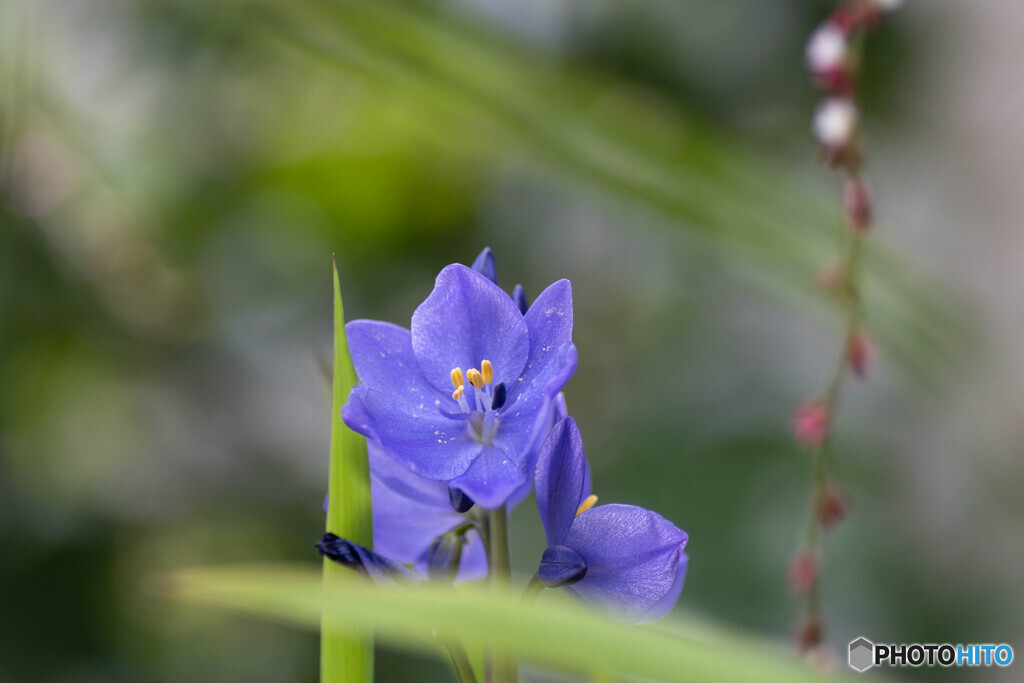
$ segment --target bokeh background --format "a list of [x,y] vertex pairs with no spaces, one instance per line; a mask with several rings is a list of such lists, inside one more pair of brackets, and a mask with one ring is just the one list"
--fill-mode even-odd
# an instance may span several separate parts
[[[809,465],[786,433],[791,408],[818,389],[832,365],[842,331],[839,314],[814,286],[814,272],[836,249],[839,231],[838,179],[818,162],[808,122],[817,97],[801,65],[804,39],[832,6],[827,1],[693,0],[470,0],[368,1],[4,0],[0,5],[0,102],[3,118],[0,236],[0,682],[313,681],[318,661],[316,635],[166,602],[146,590],[147,576],[183,565],[260,560],[318,561],[311,546],[321,532],[330,412],[321,366],[330,349],[331,255],[336,253],[348,315],[406,323],[442,266],[494,248],[502,286],[522,283],[532,296],[558,277],[573,280],[580,364],[566,394],[586,440],[600,498],[655,508],[691,533],[690,572],[677,611],[785,642],[797,618],[784,578],[805,509]],[[868,43],[864,106],[869,175],[877,195],[878,229],[868,261],[868,325],[881,350],[868,382],[851,384],[838,422],[839,474],[853,497],[853,515],[827,538],[824,590],[829,642],[841,656],[848,640],[1011,643],[1024,640],[1024,344],[1024,193],[1023,5],[1013,0],[967,2],[908,2]],[[380,651],[379,680],[450,680],[447,661]],[[543,535],[530,500],[512,514],[514,564],[525,576],[534,570]],[[1015,680],[1021,663],[1009,670],[907,670],[907,679]]]

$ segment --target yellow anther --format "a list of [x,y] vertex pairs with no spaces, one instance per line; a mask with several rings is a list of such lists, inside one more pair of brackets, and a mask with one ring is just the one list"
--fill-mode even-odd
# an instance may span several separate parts
[[575,514],[577,516],[589,510],[596,504],[598,500],[598,496],[591,494],[580,504]]
[[461,398],[464,392],[464,385],[459,385],[452,395],[452,398],[457,401]]
[[491,384],[493,380],[493,369],[492,365],[490,361],[485,359],[481,364],[481,372],[484,384]]
[[461,368],[455,367],[451,372],[451,379],[453,386],[457,389],[463,386],[464,382],[463,374]]
[[472,368],[467,371],[466,376],[467,380],[477,389],[481,389],[483,387],[484,381],[480,372],[476,368]]

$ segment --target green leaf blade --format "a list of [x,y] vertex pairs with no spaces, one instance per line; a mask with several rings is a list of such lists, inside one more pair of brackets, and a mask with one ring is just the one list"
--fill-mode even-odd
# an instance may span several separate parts
[[[321,613],[342,619],[351,633],[376,634],[382,641],[415,650],[437,649],[433,632],[461,640],[469,649],[489,649],[552,669],[581,673],[612,672],[645,676],[660,680],[713,681],[720,683],[776,682],[783,683],[814,683],[822,678],[794,655],[756,639],[711,628],[693,621],[667,619],[654,626],[639,627],[616,622],[557,593],[545,595],[533,605],[523,605],[515,593],[468,583],[455,587],[428,583],[411,586],[379,588],[353,573],[324,586],[315,575],[298,567],[249,567],[194,568],[176,573],[171,584],[177,598],[316,628]],[[857,680],[852,674],[837,673],[831,679],[839,682]]]
[[[341,419],[341,409],[357,379],[348,348],[344,325],[344,313],[336,262],[333,267],[334,372],[332,380],[329,491],[326,530],[371,549],[373,537],[369,471],[366,439],[348,428]],[[352,637],[344,620],[337,614],[324,610],[321,619],[321,683],[370,683],[373,679],[373,644],[369,633],[362,638]],[[346,578],[348,570],[324,558],[323,583],[330,586]]]

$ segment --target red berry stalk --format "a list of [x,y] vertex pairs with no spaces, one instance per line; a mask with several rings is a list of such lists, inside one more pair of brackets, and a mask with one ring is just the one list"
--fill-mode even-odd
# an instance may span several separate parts
[[806,58],[812,81],[828,94],[814,114],[813,129],[820,145],[823,159],[843,176],[841,198],[846,227],[843,231],[841,257],[818,272],[818,281],[835,299],[844,313],[845,331],[834,369],[821,393],[800,405],[792,416],[792,429],[798,444],[810,454],[812,481],[805,532],[790,567],[788,584],[801,603],[801,616],[797,634],[797,646],[806,653],[819,649],[824,639],[824,626],[819,591],[822,563],[821,536],[843,519],[849,507],[849,496],[836,484],[833,474],[832,428],[845,378],[851,374],[861,378],[866,377],[874,355],[874,347],[864,329],[864,312],[861,290],[863,244],[872,226],[872,199],[870,189],[862,177],[863,153],[860,142],[860,115],[856,104],[861,74],[860,69],[865,35],[878,26],[885,12],[900,4],[894,0],[842,0],[830,15],[814,32],[807,43]]

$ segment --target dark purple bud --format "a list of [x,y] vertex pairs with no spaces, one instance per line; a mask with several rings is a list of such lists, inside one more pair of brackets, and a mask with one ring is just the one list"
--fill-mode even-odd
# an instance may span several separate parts
[[483,275],[496,284],[497,284],[496,269],[495,259],[492,250],[487,246],[477,257],[472,266],[473,270]]
[[407,578],[410,572],[399,564],[366,548],[328,532],[316,544],[320,554],[337,563],[355,570],[364,576],[376,581],[402,579]]
[[503,407],[506,402],[507,396],[507,392],[505,383],[500,383],[495,386],[494,390],[491,407],[492,410],[497,410]]
[[460,489],[448,487],[449,501],[453,510],[459,513],[464,513],[469,511],[474,505],[474,501]]
[[453,582],[458,573],[461,561],[464,539],[461,534],[453,533],[445,533],[435,538],[429,547],[427,556],[428,576],[431,580]]
[[323,537],[316,544],[320,554],[338,563],[361,571],[362,567],[362,562],[356,549],[354,544],[331,533],[325,533]]
[[584,578],[587,568],[584,558],[574,550],[566,546],[558,545],[546,549],[543,553],[537,575],[539,581],[547,588],[555,588],[570,585]]
[[527,298],[521,284],[516,284],[512,294],[513,299],[520,311],[525,315],[529,307]]

